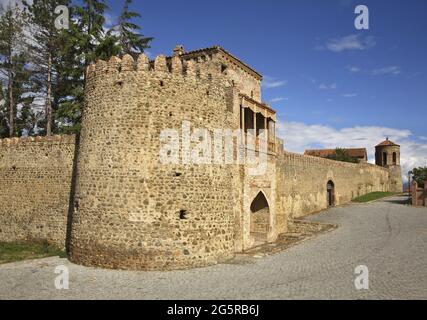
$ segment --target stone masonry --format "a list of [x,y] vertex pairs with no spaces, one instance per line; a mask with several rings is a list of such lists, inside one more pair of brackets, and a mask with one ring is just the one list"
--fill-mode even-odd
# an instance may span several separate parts
[[[70,261],[78,264],[116,269],[151,270],[170,270],[205,266],[220,262],[261,243],[275,241],[279,235],[287,231],[288,220],[350,201],[355,197],[374,191],[401,191],[400,164],[400,150],[393,167],[365,163],[353,164],[290,153],[283,150],[283,141],[275,136],[276,112],[261,100],[261,75],[219,46],[188,52],[178,45],[170,57],[159,56],[151,62],[143,53],[136,62],[130,55],[98,62],[87,69],[86,99],[79,142],[72,136],[47,138],[5,139],[0,144],[0,241],[20,241],[45,240],[68,249]],[[258,163],[220,162],[193,163],[187,159],[189,155],[203,156],[206,150],[198,148],[202,142],[227,155],[226,143],[215,144],[208,138],[219,130],[239,132],[232,138],[233,152],[231,157],[236,160],[241,152],[254,154]],[[172,133],[168,129],[181,134],[174,140],[179,147],[165,152],[165,141],[171,141]],[[160,161],[161,155],[176,156],[181,161],[166,163]],[[263,160],[267,169],[259,174],[251,173]],[[208,135],[193,136],[199,128],[203,128]],[[255,144],[248,143],[251,136]]]

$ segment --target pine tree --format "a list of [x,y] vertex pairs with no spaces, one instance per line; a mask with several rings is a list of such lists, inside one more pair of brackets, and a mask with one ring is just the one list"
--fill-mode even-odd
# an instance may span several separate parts
[[81,6],[77,5],[73,6],[71,10],[72,14],[70,29],[65,32],[61,41],[62,67],[62,71],[59,75],[59,83],[58,88],[59,92],[57,96],[58,106],[55,116],[59,124],[59,131],[65,133],[78,132],[80,129],[81,112],[84,99],[84,90],[87,66],[99,59],[109,59],[111,56],[119,53],[119,49],[108,35],[104,31],[105,18],[104,15],[108,7],[103,0],[81,0]]
[[105,37],[104,29],[105,19],[104,14],[108,7],[104,0],[82,0],[83,5],[82,7],[76,6],[76,12],[78,21],[77,26],[79,45],[82,51],[83,64],[85,68],[89,65],[97,60],[96,48],[104,41]]
[[6,99],[6,91],[3,83],[0,78],[0,138],[4,138],[8,136],[8,126],[7,117],[8,113]]
[[29,107],[33,99],[30,94],[31,89],[30,80],[31,71],[27,68],[28,60],[27,53],[23,51],[13,57],[12,62],[12,67],[14,75],[13,87],[12,88],[13,96],[13,100],[16,107],[14,111],[14,125],[15,135],[20,136],[24,133],[29,131],[27,124],[28,119],[31,115]]
[[5,9],[2,9],[0,20],[0,73],[2,77],[6,79],[7,88],[6,89],[6,96],[5,98],[8,111],[8,117],[2,120],[7,124],[9,137],[12,137],[18,134],[15,125],[17,97],[18,99],[22,93],[20,89],[23,89],[24,84],[16,79],[22,71],[24,64],[20,62],[24,59],[23,49],[20,45],[24,34],[23,29],[26,22],[26,17],[23,11],[18,6],[9,6]]
[[63,30],[58,30],[55,25],[56,14],[55,13],[55,8],[60,5],[69,6],[69,0],[33,0],[31,5],[24,1],[25,6],[29,13],[31,25],[31,34],[28,47],[33,68],[33,75],[32,79],[36,95],[41,95],[45,103],[45,134],[49,136],[52,134],[53,116],[53,111],[56,107],[54,99],[55,92],[58,82],[58,74],[62,71],[60,70],[62,55],[61,57],[62,38]]
[[150,37],[145,37],[137,31],[141,30],[141,27],[132,21],[133,19],[142,17],[139,13],[130,11],[129,7],[133,0],[125,0],[122,12],[119,18],[117,26],[113,28],[117,34],[118,42],[120,46],[122,55],[126,54],[130,54],[135,58],[146,49],[150,48],[149,43],[154,39]]

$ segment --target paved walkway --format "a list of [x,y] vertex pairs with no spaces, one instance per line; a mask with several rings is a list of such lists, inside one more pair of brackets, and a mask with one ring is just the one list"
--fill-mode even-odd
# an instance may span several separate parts
[[[415,208],[402,205],[404,198],[397,197],[375,203],[338,207],[308,218],[315,221],[339,224],[338,229],[308,240],[276,255],[262,258],[237,259],[235,263],[218,265],[206,268],[185,271],[163,272],[135,272],[102,270],[76,266],[64,259],[54,258],[16,263],[0,266],[0,299],[16,298],[21,299],[172,299],[427,299],[427,208]],[[68,266],[70,273],[70,289],[61,291],[54,288],[55,268],[58,264]],[[365,264],[369,270],[369,290],[355,290],[355,267]]]

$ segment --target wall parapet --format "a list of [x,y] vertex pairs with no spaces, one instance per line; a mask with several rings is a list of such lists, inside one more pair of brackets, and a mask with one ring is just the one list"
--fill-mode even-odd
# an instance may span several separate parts
[[291,164],[300,165],[315,164],[339,167],[354,168],[375,168],[381,170],[385,172],[389,172],[388,168],[381,167],[374,164],[368,163],[353,163],[338,161],[330,159],[323,158],[312,156],[295,153],[287,151],[284,151],[280,156]]
[[12,138],[0,139],[0,146],[9,146],[25,144],[36,143],[50,143],[55,142],[63,144],[74,144],[76,140],[76,136],[74,135],[56,135],[52,136],[44,136],[28,137]]

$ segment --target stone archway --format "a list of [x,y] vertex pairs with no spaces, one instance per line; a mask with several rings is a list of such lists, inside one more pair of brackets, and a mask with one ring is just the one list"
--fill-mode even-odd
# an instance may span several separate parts
[[334,181],[329,180],[327,184],[327,201],[328,207],[332,207],[335,206],[335,186],[333,182]]
[[251,213],[250,222],[250,233],[254,240],[255,244],[260,243],[267,242],[267,238],[269,230],[270,222],[270,207],[266,197],[261,190],[254,199],[251,204],[250,209]]

